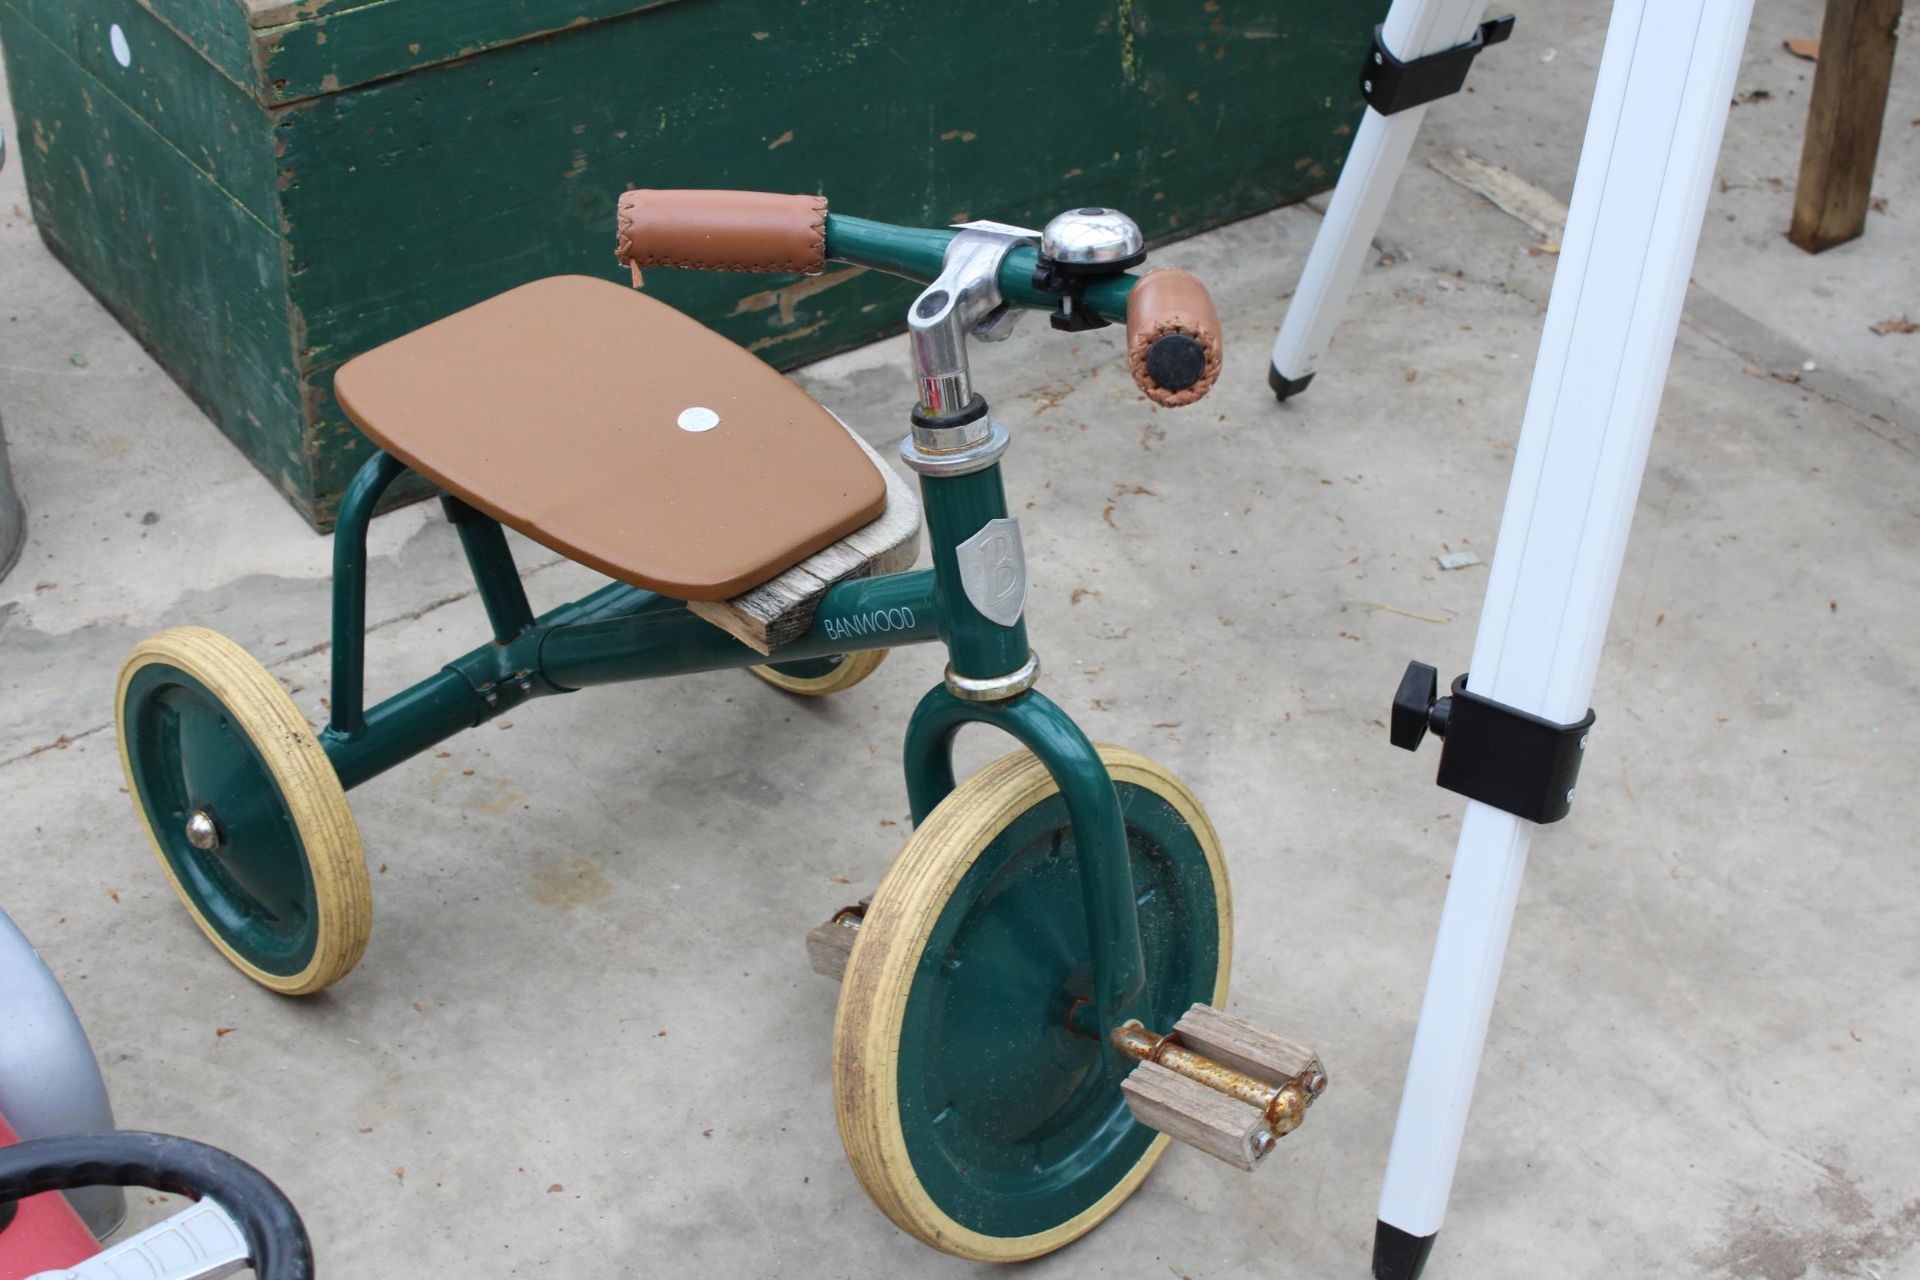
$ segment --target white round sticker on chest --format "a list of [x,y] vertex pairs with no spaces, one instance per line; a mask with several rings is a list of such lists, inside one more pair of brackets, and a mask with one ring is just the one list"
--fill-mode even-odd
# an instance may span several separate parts
[[704,432],[712,429],[720,423],[719,415],[710,408],[696,406],[682,410],[677,419],[677,424],[681,429],[692,432]]

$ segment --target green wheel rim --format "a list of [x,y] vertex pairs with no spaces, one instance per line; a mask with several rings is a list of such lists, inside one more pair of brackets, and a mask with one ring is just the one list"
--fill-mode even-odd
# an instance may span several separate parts
[[[916,1178],[937,1207],[962,1227],[993,1237],[1024,1237],[1051,1230],[1096,1204],[1140,1162],[1158,1135],[1132,1120],[1119,1086],[1128,1069],[1105,1066],[1097,1045],[1064,1029],[1067,1005],[1091,992],[1091,965],[1080,894],[1077,850],[1064,802],[1056,792],[1019,814],[978,857],[946,904],[921,957],[904,1014],[897,1073],[901,1128]],[[1118,782],[1147,962],[1149,1025],[1168,1029],[1192,1004],[1212,1000],[1220,962],[1218,905],[1206,855],[1183,815],[1166,799],[1143,786]]]
[[[156,661],[133,672],[125,692],[123,733],[138,802],[165,860],[198,914],[246,961],[277,977],[298,975],[312,959],[319,935],[319,906],[308,857],[290,809],[265,760],[227,707],[192,674]],[[194,848],[185,835],[188,817],[197,810],[212,814],[222,837],[219,847],[210,852]]]

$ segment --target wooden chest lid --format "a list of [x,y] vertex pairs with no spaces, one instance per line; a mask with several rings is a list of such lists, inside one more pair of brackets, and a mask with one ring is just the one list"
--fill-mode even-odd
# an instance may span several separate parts
[[262,105],[278,105],[353,88],[370,81],[663,5],[674,0],[531,0],[450,3],[444,0],[171,0],[139,1]]

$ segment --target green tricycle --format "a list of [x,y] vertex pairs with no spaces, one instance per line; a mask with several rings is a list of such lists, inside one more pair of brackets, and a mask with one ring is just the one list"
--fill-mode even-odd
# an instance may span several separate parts
[[[1209,818],[1182,782],[1140,754],[1095,744],[1041,691],[1024,619],[1028,580],[1019,524],[1008,512],[999,464],[1010,435],[971,384],[967,340],[1004,338],[1024,308],[1071,332],[1124,320],[1133,378],[1160,405],[1189,405],[1211,390],[1223,360],[1218,317],[1204,286],[1183,271],[1128,272],[1146,258],[1138,226],[1111,208],[1076,208],[1038,232],[988,221],[924,230],[829,214],[823,198],[743,192],[635,190],[620,199],[618,255],[641,285],[641,268],[818,273],[831,259],[924,283],[907,316],[918,400],[899,455],[918,476],[933,567],[913,571],[921,518],[910,492],[837,418],[756,357],[648,295],[608,280],[566,275],[526,284],[355,357],[335,376],[338,401],[377,447],[344,494],[335,530],[330,723],[316,734],[274,677],[230,639],[180,626],[138,644],[118,679],[118,730],[128,787],[166,875],[202,931],[249,978],[286,995],[313,993],[344,976],[362,955],[371,927],[371,886],[346,791],[528,699],[615,682],[741,666],[799,696],[843,691],[871,673],[891,645],[942,642],[949,665],[909,717],[903,760],[915,832],[868,901],[842,909],[808,937],[814,967],[842,980],[832,1055],[838,1126],[857,1177],[894,1223],[931,1245],[972,1260],[1015,1261],[1057,1249],[1095,1227],[1134,1191],[1174,1135],[1247,1169],[1302,1120],[1327,1079],[1313,1051],[1224,1015],[1232,937],[1227,871]],[[488,616],[492,638],[375,707],[363,700],[367,526],[384,491],[409,469],[440,489]],[[507,526],[615,580],[581,599],[534,616],[502,529]],[[961,726],[998,727],[1022,749],[957,782],[950,749]]]

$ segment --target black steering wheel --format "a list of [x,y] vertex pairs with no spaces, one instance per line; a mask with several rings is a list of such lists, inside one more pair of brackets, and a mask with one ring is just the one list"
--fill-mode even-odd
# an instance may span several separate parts
[[189,1139],[153,1133],[120,1131],[36,1139],[0,1148],[0,1204],[46,1191],[63,1191],[98,1185],[148,1188],[217,1203],[239,1228],[258,1280],[311,1280],[315,1273],[311,1244],[298,1212],[286,1195],[266,1176],[234,1155]]

